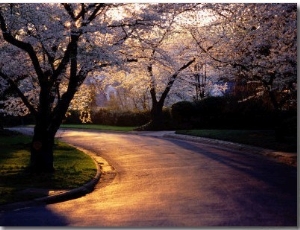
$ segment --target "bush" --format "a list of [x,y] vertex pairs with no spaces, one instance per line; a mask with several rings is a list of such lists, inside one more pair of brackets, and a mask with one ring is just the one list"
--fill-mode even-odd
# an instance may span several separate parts
[[13,116],[9,115],[3,116],[0,117],[0,123],[1,123],[3,127],[17,126],[22,125],[26,125],[33,124],[35,123],[35,119],[33,115],[29,114],[25,116]]
[[142,125],[146,123],[150,120],[150,113],[147,111],[141,112],[125,111],[123,112],[117,112],[116,115],[116,124],[114,125],[121,126],[138,126]]
[[291,117],[286,119],[282,121],[283,122],[279,125],[281,126],[283,131],[285,135],[290,136],[288,135],[293,136],[297,136],[297,116],[293,116]]
[[297,117],[296,112],[291,112],[283,111],[285,112],[281,112],[278,116],[279,117],[278,120],[275,130],[276,134],[276,140],[279,141],[285,141],[289,139],[294,141],[297,142]]
[[191,118],[195,113],[195,107],[194,103],[187,101],[181,101],[176,103],[171,106],[171,116],[174,121],[174,122],[179,123],[185,122],[189,122]]
[[80,124],[82,123],[80,119],[80,112],[75,110],[71,110],[73,111],[69,111],[69,113],[67,117],[63,120],[63,123],[68,124]]
[[201,115],[202,116],[208,117],[215,116],[219,114],[224,112],[226,105],[228,101],[227,98],[223,97],[209,97],[199,101],[195,101],[196,113]]
[[91,117],[92,121],[94,124],[109,125],[114,125],[116,120],[116,117],[114,112],[110,110],[103,108],[102,108],[97,111],[93,112],[92,111]]
[[92,112],[91,116],[92,118],[92,122],[95,124],[107,125],[118,126],[140,126],[146,123],[150,120],[150,112],[148,111],[117,111],[104,108],[102,108],[95,112]]
[[192,119],[193,123],[193,127],[198,128],[224,128],[227,124],[225,120],[225,116],[226,108],[228,105],[228,99],[224,97],[209,97],[200,101],[196,101],[194,102],[195,110],[195,114]]
[[[264,103],[263,100],[257,99],[253,99],[242,102],[238,102],[234,97],[209,97],[200,101],[190,102],[185,101],[176,103],[172,106],[172,116],[177,129],[253,129],[274,129],[279,126],[285,120],[297,115],[292,111],[276,111]],[[285,124],[280,126],[290,126],[289,130],[291,130],[295,125],[295,117],[290,121],[285,121],[289,124]],[[287,131],[288,132],[294,132],[296,131]]]
[[246,101],[238,103],[235,103],[235,106],[231,108],[230,112],[231,112],[233,118],[237,120],[236,124],[232,123],[231,124],[241,129],[268,129],[274,126],[275,121],[276,117],[273,110],[265,105],[263,101],[258,99],[251,99]]

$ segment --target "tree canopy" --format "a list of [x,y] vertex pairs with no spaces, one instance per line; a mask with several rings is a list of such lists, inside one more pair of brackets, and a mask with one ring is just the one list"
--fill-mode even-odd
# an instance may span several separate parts
[[[296,81],[296,22],[296,4],[216,4],[1,4],[1,27],[3,34],[2,38],[7,42],[1,42],[1,91],[7,90],[7,85],[15,89],[13,94],[7,94],[2,108],[6,113],[22,115],[37,112],[41,81],[46,74],[54,75],[48,88],[54,98],[52,108],[58,105],[59,100],[68,88],[68,73],[74,66],[74,72],[77,72],[77,83],[73,85],[76,92],[88,75],[92,76],[104,70],[110,74],[110,82],[114,81],[125,82],[116,73],[122,69],[126,71],[126,82],[125,86],[139,94],[150,93],[150,85],[155,86],[156,91],[161,95],[173,71],[180,68],[184,61],[188,62],[188,57],[197,58],[194,64],[204,66],[213,70],[220,79],[244,81],[248,83],[260,81],[263,86],[256,91],[264,92],[276,89],[284,90],[293,88]],[[189,79],[195,69],[193,65],[181,74],[185,80],[178,87],[185,88],[188,82],[195,84],[194,79]],[[69,63],[76,33],[79,37],[76,62]],[[146,75],[150,63],[154,72],[151,79]],[[142,82],[140,90],[134,87]],[[139,60],[130,64],[127,60]],[[191,94],[192,89],[186,89],[187,93]]]
[[[283,109],[296,100],[295,96],[297,80],[296,66],[297,62],[297,5],[286,3],[273,4],[197,3],[172,4],[168,3],[113,4],[99,3],[78,3],[74,4],[40,3],[36,4],[0,3],[0,10],[0,112],[9,114],[22,115],[30,113],[35,117],[36,123],[32,147],[32,164],[36,166],[38,151],[46,152],[47,157],[42,161],[51,162],[51,154],[54,136],[69,108],[85,110],[89,102],[91,94],[89,84],[83,85],[86,79],[106,73],[110,82],[117,82],[128,94],[137,97],[151,97],[153,121],[161,115],[161,110],[168,96],[183,94],[189,95],[194,94],[193,87],[198,87],[197,93],[201,93],[201,98],[207,94],[203,92],[213,86],[212,82],[221,81],[225,82],[234,81],[236,86],[241,85],[250,93],[240,96],[241,101],[253,97],[268,97],[275,109]],[[105,81],[94,78],[101,85]],[[51,171],[52,165],[44,167]],[[198,76],[202,76],[201,83]]]

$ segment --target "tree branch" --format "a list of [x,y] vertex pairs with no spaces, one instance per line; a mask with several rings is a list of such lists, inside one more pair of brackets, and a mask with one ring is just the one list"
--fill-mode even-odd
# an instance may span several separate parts
[[75,14],[74,16],[73,10],[71,6],[71,4],[66,3],[62,3],[62,4],[67,12],[71,17],[72,19],[76,21]]
[[0,70],[0,76],[7,82],[8,82],[11,87],[18,95],[21,99],[25,105],[34,116],[38,115],[36,110],[33,106],[28,100],[26,97],[21,91],[12,79],[8,76],[2,72]]
[[8,30],[6,26],[5,20],[0,11],[0,23],[1,29],[3,36],[4,40],[13,45],[21,49],[26,52],[29,56],[32,62],[36,73],[38,77],[40,82],[42,82],[44,77],[44,75],[35,52],[31,44],[17,40],[18,39],[14,38]]
[[167,86],[162,94],[160,100],[158,101],[162,102],[164,101],[172,86],[180,72],[187,68],[193,63],[194,63],[196,59],[194,58],[185,64],[174,73],[171,77],[167,85]]

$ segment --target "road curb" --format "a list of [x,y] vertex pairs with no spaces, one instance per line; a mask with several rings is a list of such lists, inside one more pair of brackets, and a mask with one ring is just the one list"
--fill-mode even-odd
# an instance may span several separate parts
[[290,166],[297,167],[297,153],[290,153],[286,152],[278,151],[262,148],[249,145],[237,143],[226,141],[221,140],[202,137],[193,136],[180,134],[172,134],[169,133],[162,136],[166,138],[171,138],[183,140],[190,141],[207,144],[215,144],[228,148],[239,150],[248,151],[252,153],[257,154],[263,155],[271,158],[278,162],[286,164]]
[[97,170],[96,174],[93,179],[92,179],[88,182],[80,187],[69,190],[69,191],[54,195],[34,199],[35,202],[41,203],[39,202],[46,203],[46,204],[59,202],[83,196],[93,191],[96,184],[97,184],[101,177],[101,169],[98,162],[96,161],[94,157],[91,156],[90,152],[89,152],[84,149],[73,146],[91,157],[94,162],[96,166]]
[[75,147],[76,148],[83,152],[91,157],[95,164],[97,169],[96,175],[88,182],[85,184],[79,187],[57,194],[36,198],[32,200],[21,202],[17,202],[8,204],[0,205],[0,212],[4,211],[13,210],[24,209],[30,206],[33,206],[47,204],[60,202],[80,197],[85,195],[93,191],[95,186],[98,182],[100,180],[102,173],[100,165],[99,167],[99,162],[92,156],[92,152],[86,150],[81,148]]

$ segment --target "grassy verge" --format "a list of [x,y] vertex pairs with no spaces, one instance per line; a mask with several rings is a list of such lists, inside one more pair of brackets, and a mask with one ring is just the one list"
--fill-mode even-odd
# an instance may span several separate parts
[[71,189],[83,185],[94,177],[96,173],[96,167],[92,159],[82,152],[62,142],[58,142],[55,144],[54,157],[54,165],[56,170],[54,174],[34,174],[30,173],[26,170],[28,166],[30,157],[29,145],[31,138],[27,136],[16,134],[6,131],[5,134],[0,132],[0,146],[1,150],[0,155],[0,204],[23,201],[38,197],[44,196],[44,194],[32,193],[24,193],[23,191],[28,188],[59,189]]
[[293,152],[297,152],[297,137],[286,137],[285,140],[280,142],[276,140],[275,135],[275,131],[271,130],[181,130],[175,132],[179,134],[197,136],[228,141],[260,147],[264,148],[271,149],[278,151]]

